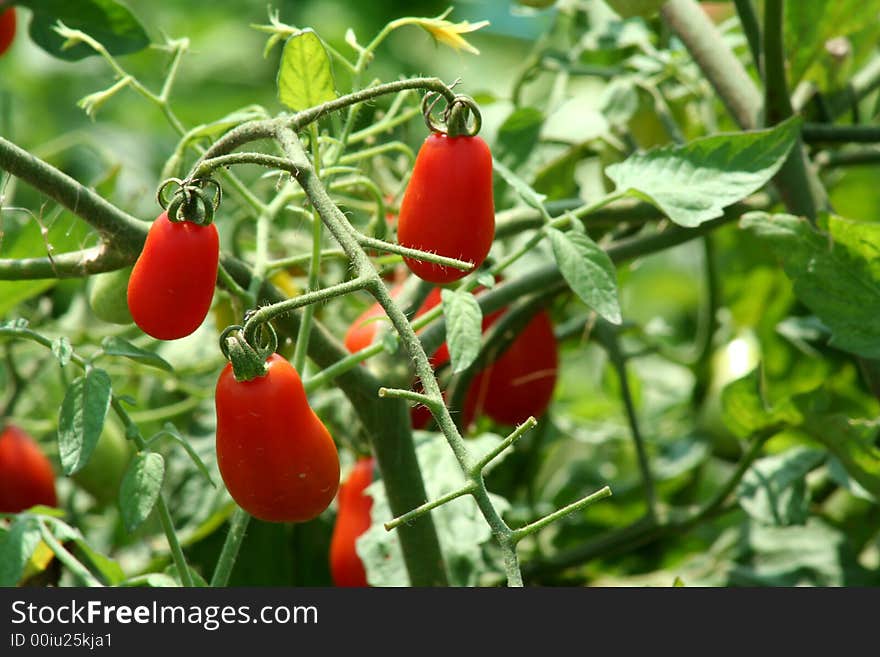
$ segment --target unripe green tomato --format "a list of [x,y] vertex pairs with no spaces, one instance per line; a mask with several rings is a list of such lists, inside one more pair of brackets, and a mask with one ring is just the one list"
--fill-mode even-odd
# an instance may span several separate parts
[[526,6],[533,8],[542,9],[550,7],[554,5],[557,0],[517,0],[517,3],[521,5]]
[[741,451],[738,439],[725,425],[723,412],[722,395],[724,387],[752,371],[760,362],[760,344],[752,331],[743,331],[730,341],[716,350],[712,356],[712,375],[708,391],[699,413],[697,424],[699,428],[712,437],[716,453],[728,458],[737,458]]
[[657,13],[666,0],[606,0],[606,3],[619,15],[623,18],[629,18],[639,16],[646,18],[650,18]]
[[134,322],[128,307],[126,295],[129,278],[133,267],[128,267],[120,270],[98,274],[93,277],[92,283],[89,295],[89,303],[95,315],[103,321],[116,324],[129,324]]
[[123,430],[116,421],[108,418],[97,444],[86,465],[71,477],[84,490],[90,494],[101,504],[112,503],[118,496],[118,491],[132,455],[132,446],[125,437]]

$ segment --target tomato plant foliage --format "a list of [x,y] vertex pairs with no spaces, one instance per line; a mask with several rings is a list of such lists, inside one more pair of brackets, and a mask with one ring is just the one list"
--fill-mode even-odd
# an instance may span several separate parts
[[459,3],[439,17],[415,2],[410,16],[388,15],[383,3],[352,3],[339,13],[314,0],[268,10],[225,3],[21,0],[0,16],[0,93],[8,105],[0,124],[0,585],[167,585],[456,586],[545,585],[871,586],[879,584],[877,512],[880,501],[880,296],[877,127],[880,61],[876,52],[878,3],[539,1],[508,3]]

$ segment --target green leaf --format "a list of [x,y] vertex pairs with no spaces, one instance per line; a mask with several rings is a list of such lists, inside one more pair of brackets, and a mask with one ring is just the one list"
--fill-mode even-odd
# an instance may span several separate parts
[[791,425],[798,425],[803,418],[786,399],[774,407],[766,399],[760,367],[756,368],[747,375],[732,382],[724,387],[721,394],[722,414],[725,425],[737,436],[745,438],[765,428],[784,423]]
[[88,566],[92,572],[96,572],[100,577],[103,582],[109,586],[115,586],[121,583],[125,578],[125,574],[119,563],[95,550],[85,542],[87,541],[80,537],[74,540],[77,550],[80,554],[80,559]]
[[173,369],[171,365],[156,353],[140,348],[117,336],[106,336],[102,342],[102,348],[107,355],[125,357],[138,362],[171,372]]
[[160,436],[166,435],[182,446],[207,482],[214,488],[218,487],[211,476],[210,472],[204,462],[190,443],[190,442],[183,438],[173,423],[167,422],[163,425],[163,429],[153,436],[147,443],[151,443]]
[[737,490],[739,504],[751,517],[762,523],[782,526],[803,524],[807,518],[810,498],[805,479],[808,473],[823,463],[827,455],[824,450],[801,447],[794,447],[782,453],[767,457],[756,461],[745,474]]
[[120,583],[120,586],[131,587],[162,588],[180,587],[180,582],[173,576],[163,573],[148,573],[150,574],[136,576],[128,579]]
[[40,529],[36,518],[24,516],[16,517],[8,531],[0,536],[0,587],[12,587],[17,585],[22,577],[25,566],[33,553],[41,541]]
[[538,193],[526,182],[498,160],[497,158],[493,158],[493,169],[500,175],[504,181],[508,183],[527,204],[543,212],[543,203],[546,198],[543,194]]
[[26,0],[16,0],[15,4],[28,7],[33,11],[29,33],[34,42],[54,56],[69,61],[75,61],[97,53],[87,44],[79,43],[69,48],[64,48],[65,39],[53,29],[60,20],[66,27],[84,32],[101,43],[113,55],[123,55],[139,51],[147,47],[150,41],[143,27],[127,7],[114,0]]
[[57,359],[62,368],[66,366],[70,361],[73,354],[73,350],[69,338],[63,336],[59,338],[53,339],[51,349],[53,354]]
[[802,427],[809,435],[827,447],[841,463],[849,475],[876,498],[880,498],[880,450],[874,442],[880,422],[854,419],[838,414],[817,415],[809,410],[815,397],[808,394],[795,397],[795,403],[803,409],[806,419]]
[[119,498],[121,514],[126,528],[129,532],[134,531],[151,513],[158,499],[161,489],[165,468],[164,459],[160,454],[151,452],[146,453],[142,452],[135,456],[130,464],[121,484]]
[[673,145],[632,155],[624,161],[607,167],[605,173],[616,184],[617,190],[652,203],[678,225],[694,227],[722,215],[725,207],[750,195],[768,182],[783,164],[799,133],[799,119],[794,117],[768,130],[722,134],[695,140],[685,145]]
[[870,358],[880,358],[880,247],[880,224],[872,222],[853,222],[834,216],[824,216],[819,219],[829,229],[827,234],[817,231],[805,220],[786,214],[749,213],[742,218],[741,225],[754,231],[767,241],[781,260],[786,273],[793,280],[795,294],[832,332],[830,344],[840,349]]
[[505,120],[498,129],[497,139],[496,156],[512,168],[516,168],[527,159],[537,143],[544,120],[544,115],[540,110],[530,107],[522,107],[514,110]]
[[313,30],[305,29],[293,35],[287,40],[283,52],[277,81],[279,98],[283,104],[296,112],[333,100],[337,97],[330,59],[321,40]]
[[111,396],[111,381],[109,375],[102,369],[90,369],[86,374],[74,380],[67,389],[60,411],[58,434],[60,461],[65,474],[70,475],[81,469],[88,461],[99,439],[110,404]]
[[554,228],[548,228],[547,232],[550,240],[554,257],[563,276],[573,291],[591,308],[608,321],[614,324],[620,324],[622,320],[617,287],[616,270],[607,253],[603,250],[584,233],[576,232],[564,233]]
[[844,583],[844,569],[841,563],[846,541],[845,537],[841,532],[815,517],[811,517],[804,525],[781,527],[752,523],[745,537],[751,556],[751,563],[744,567],[734,567],[732,574],[733,584],[791,586],[805,584],[824,586],[838,586]]
[[639,95],[633,80],[626,77],[620,77],[612,80],[603,90],[600,100],[600,107],[603,114],[611,125],[618,127],[624,127],[638,110],[639,104]]
[[462,290],[451,290],[443,289],[441,295],[444,315],[446,319],[447,333],[447,340],[453,373],[458,373],[468,368],[474,361],[479,353],[482,331],[482,313],[480,307],[473,294]]
[[[482,575],[499,572],[501,565],[488,563],[486,546],[492,539],[491,531],[472,498],[466,495],[431,511],[449,572],[450,584],[454,586],[472,586],[480,584]],[[369,583],[374,586],[407,586],[408,579],[397,532],[387,532],[382,524],[392,518],[382,480],[376,480],[365,491],[373,500],[371,528],[356,540],[356,550],[365,566]],[[465,483],[460,467],[442,435],[434,433],[423,433],[417,442],[416,451],[429,499],[433,500],[461,488]],[[467,442],[474,455],[486,454],[501,441],[500,436],[483,434]],[[496,495],[489,494],[496,509],[504,514],[510,506],[507,500]],[[512,451],[507,450],[498,457],[499,462]]]

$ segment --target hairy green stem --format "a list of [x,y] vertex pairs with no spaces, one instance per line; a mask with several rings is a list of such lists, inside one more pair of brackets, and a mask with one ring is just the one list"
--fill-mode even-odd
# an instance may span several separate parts
[[225,587],[228,583],[232,571],[241,545],[243,541],[251,516],[237,505],[230,519],[228,531],[210,583],[211,587]]
[[71,177],[0,136],[0,168],[21,179],[46,196],[56,201],[76,215],[80,216],[96,229],[115,249],[131,255],[132,261],[140,251],[146,236],[148,225],[119,209]]

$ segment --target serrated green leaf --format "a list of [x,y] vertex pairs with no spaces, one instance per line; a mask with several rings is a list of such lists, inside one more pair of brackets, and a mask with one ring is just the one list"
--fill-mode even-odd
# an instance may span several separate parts
[[767,241],[782,261],[786,273],[792,280],[796,296],[832,331],[830,343],[837,348],[870,358],[880,358],[880,240],[880,224],[872,222],[853,222],[834,216],[819,217],[829,232],[822,233],[800,218],[783,214],[749,213],[742,218],[741,226],[754,231]]
[[164,476],[165,466],[163,457],[159,454],[153,452],[147,453],[141,452],[136,455],[130,464],[121,484],[119,498],[121,514],[124,524],[129,532],[133,531],[142,524],[152,511],[159,497]]
[[474,361],[479,353],[482,330],[482,311],[473,294],[469,292],[459,290],[455,291],[444,289],[441,294],[444,316],[446,320],[447,332],[447,341],[453,373],[458,373],[468,368]]
[[106,336],[102,342],[102,348],[107,355],[124,357],[144,364],[153,366],[170,372],[173,371],[173,367],[159,355],[154,352],[140,348],[117,336]]
[[63,336],[59,338],[53,339],[51,349],[53,354],[57,359],[62,368],[66,366],[70,361],[73,354],[73,350],[69,338]]
[[279,98],[286,106],[295,111],[303,110],[337,98],[330,59],[321,40],[313,30],[305,29],[291,36],[287,41],[283,50],[277,82]]
[[112,390],[110,376],[103,370],[95,368],[73,381],[67,390],[60,410],[58,436],[60,461],[65,474],[70,475],[81,469],[88,461],[99,439],[110,404]]
[[672,145],[632,155],[624,161],[607,167],[605,173],[617,185],[617,190],[653,204],[677,224],[687,227],[694,227],[722,215],[725,207],[746,197],[766,184],[780,168],[798,137],[800,121],[795,116],[771,129],[718,135],[695,140],[685,145]]
[[537,193],[531,186],[502,163],[493,157],[493,168],[517,193],[528,205],[537,209],[541,210],[546,197],[542,194]]
[[547,228],[555,260],[565,280],[582,301],[604,318],[614,324],[620,324],[622,320],[618,294],[615,268],[607,253],[603,250],[584,233],[576,232],[564,233],[554,228]]
[[7,532],[0,536],[0,587],[13,587],[18,584],[23,574],[25,566],[42,539],[38,522],[34,517],[19,516],[15,519]]
[[753,518],[759,522],[781,526],[803,524],[807,518],[810,498],[805,479],[808,473],[823,463],[827,455],[824,450],[801,447],[794,447],[782,453],[769,456],[754,462],[743,478],[736,492],[740,506]]
[[75,3],[68,0],[16,0],[15,4],[27,7],[33,11],[29,32],[32,40],[49,53],[58,58],[71,61],[98,54],[87,44],[79,43],[67,49],[63,47],[65,39],[54,30],[59,20],[68,28],[84,32],[101,43],[113,55],[129,54],[146,48],[150,42],[145,30],[128,8],[114,0],[79,0]]

